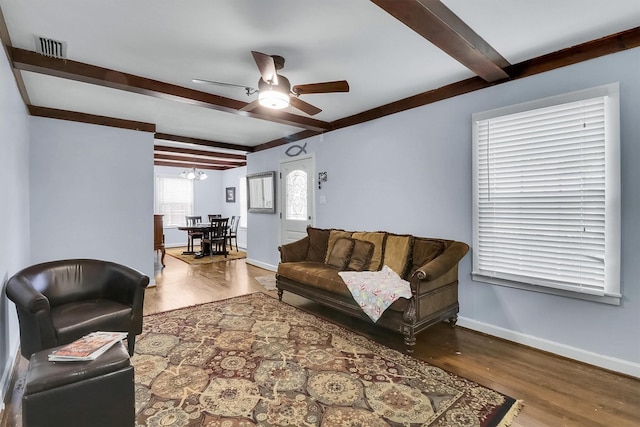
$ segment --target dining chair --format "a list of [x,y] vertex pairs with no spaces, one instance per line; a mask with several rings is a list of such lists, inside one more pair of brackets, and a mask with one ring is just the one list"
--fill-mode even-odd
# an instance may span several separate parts
[[202,240],[203,245],[209,245],[209,251],[211,258],[216,253],[223,253],[226,259],[228,254],[226,248],[227,232],[228,218],[212,218],[210,222],[210,227],[206,236]]
[[227,237],[228,242],[231,249],[233,248],[232,240],[235,239],[236,247],[236,251],[238,251],[237,236],[237,231],[240,220],[240,216],[232,216],[230,224],[228,228]]
[[[194,252],[194,240],[199,239],[202,246],[202,240],[204,236],[202,231],[192,230],[187,231],[188,237],[187,252]],[[202,216],[185,216],[186,224],[188,226],[194,226],[202,222]]]
[[211,221],[211,219],[220,218],[222,218],[222,215],[220,214],[209,214],[208,216],[208,220]]

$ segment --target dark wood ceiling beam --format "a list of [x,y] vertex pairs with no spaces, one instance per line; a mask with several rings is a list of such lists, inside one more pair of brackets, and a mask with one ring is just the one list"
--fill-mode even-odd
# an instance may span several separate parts
[[[11,62],[10,50],[12,47],[12,43],[3,13],[0,7],[0,42],[2,42],[3,48],[9,63]],[[27,106],[31,104],[22,75],[20,71],[15,69],[12,69],[16,83],[18,89],[22,99],[25,106]]]
[[29,105],[28,107],[29,113],[33,116],[57,119],[106,126],[114,127],[133,130],[149,132],[155,132],[155,124],[115,118],[65,110]]
[[202,139],[169,134],[163,133],[155,133],[155,139],[165,140],[170,141],[200,145],[218,148],[249,152],[253,151],[253,147],[249,146],[220,142]]
[[168,161],[154,160],[154,166],[164,166],[184,168],[190,169],[194,167],[198,169],[215,170],[225,170],[230,169],[237,166],[216,166],[212,165],[195,163],[191,162],[188,163],[184,162],[176,162]]
[[316,131],[326,130],[330,127],[328,123],[311,118],[284,112],[260,108],[250,111],[238,111],[248,103],[163,82],[75,61],[50,57],[22,49],[10,47],[9,51],[13,67],[20,70],[28,71],[90,84],[171,100],[224,112],[245,116]]
[[293,142],[305,139],[314,136],[321,134],[323,132],[302,131],[295,134],[290,135],[285,137],[266,142],[255,147],[253,151],[256,152],[268,149],[273,148]]
[[494,85],[486,81],[479,77],[474,77],[425,92],[365,111],[333,122],[332,126],[336,129],[347,127],[359,124],[379,118],[425,105],[468,93]]
[[468,68],[488,82],[493,82],[509,78],[510,77],[503,69],[511,64],[504,58],[464,22],[441,2],[437,0],[370,0],[374,3],[456,60]]
[[192,161],[196,162],[200,164],[207,164],[221,166],[231,166],[235,167],[242,166],[246,165],[246,162],[238,162],[215,159],[201,158],[202,157],[197,158],[182,156],[154,153],[154,160],[164,160],[184,162],[187,161]]
[[559,68],[599,57],[633,48],[640,47],[640,27],[635,28],[610,35],[575,46],[567,48],[510,66],[506,69],[514,79],[522,78]]
[[[523,78],[569,65],[634,48],[640,47],[640,27],[628,30],[578,45],[516,64],[509,67],[509,72],[513,80]],[[392,114],[468,93],[498,84],[503,82],[491,83],[487,82],[479,77],[475,77],[406,98],[335,121],[330,124],[334,130],[359,124]],[[291,143],[288,137],[267,142],[253,148],[255,152]],[[306,132],[300,132],[290,137],[302,136]],[[301,139],[314,135],[308,135],[293,140]]]
[[214,157],[225,159],[233,159],[242,161],[246,161],[246,155],[210,151],[189,149],[185,148],[178,147],[166,146],[154,145],[154,153],[164,152],[179,153],[187,155],[194,155]]

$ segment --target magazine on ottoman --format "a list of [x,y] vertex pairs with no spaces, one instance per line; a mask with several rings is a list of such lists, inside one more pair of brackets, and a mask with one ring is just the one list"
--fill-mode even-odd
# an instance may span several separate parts
[[98,331],[89,334],[71,343],[61,347],[48,354],[48,361],[89,361],[94,360],[118,342],[127,337],[127,332],[111,332]]

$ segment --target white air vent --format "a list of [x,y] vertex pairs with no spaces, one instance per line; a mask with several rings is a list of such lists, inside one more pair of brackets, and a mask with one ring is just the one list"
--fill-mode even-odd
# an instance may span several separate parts
[[59,41],[38,36],[34,36],[35,37],[36,51],[39,53],[44,55],[61,59],[66,59],[67,43],[65,42]]

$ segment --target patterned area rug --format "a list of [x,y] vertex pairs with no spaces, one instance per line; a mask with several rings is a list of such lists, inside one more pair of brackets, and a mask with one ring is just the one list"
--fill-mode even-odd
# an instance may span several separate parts
[[270,274],[272,275],[259,276],[255,277],[256,281],[258,281],[265,289],[270,291],[273,290],[277,290],[275,274]]
[[210,427],[287,426],[408,426],[460,426],[469,427],[507,426],[518,412],[521,402],[369,340],[261,293],[255,293],[226,300],[145,316],[144,329],[138,340],[133,361],[135,369],[137,426],[206,426]]
[[[226,258],[222,255],[206,256],[196,259],[194,255],[183,255],[182,252],[186,251],[187,247],[166,248],[166,254],[192,265],[206,264],[246,258],[246,252],[240,251],[230,250],[228,255]],[[197,245],[195,249],[198,249]]]

